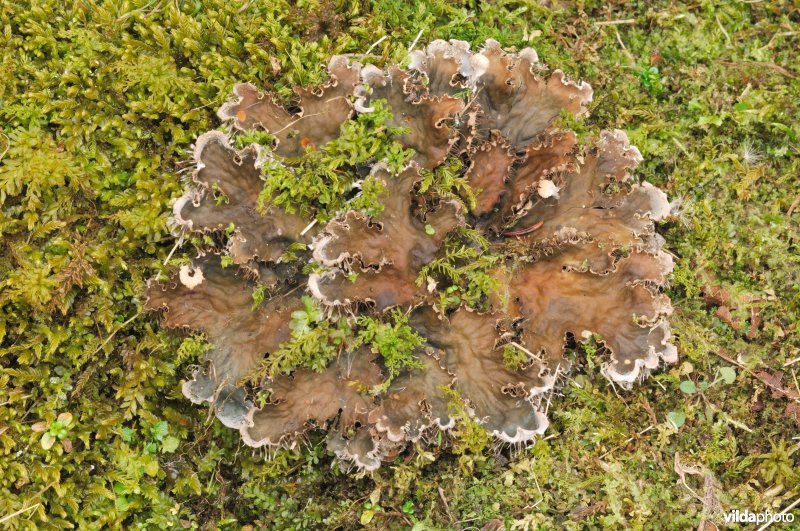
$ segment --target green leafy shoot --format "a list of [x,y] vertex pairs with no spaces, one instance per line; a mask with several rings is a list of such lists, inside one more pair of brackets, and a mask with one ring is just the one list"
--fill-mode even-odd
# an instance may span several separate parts
[[418,335],[408,324],[408,316],[399,310],[395,309],[390,314],[390,322],[385,322],[369,316],[359,316],[357,322],[360,327],[352,348],[357,348],[363,345],[368,345],[373,353],[379,354],[388,373],[386,380],[381,384],[372,389],[373,394],[379,394],[387,390],[393,379],[405,369],[424,368],[424,364],[414,355],[414,351],[425,343],[425,339]]
[[368,177],[363,180],[360,193],[351,198],[353,186],[361,179],[358,171],[362,165],[382,161],[387,164],[391,172],[396,173],[403,169],[413,154],[413,150],[406,149],[395,139],[406,130],[386,124],[393,118],[384,100],[373,101],[374,112],[362,114],[342,124],[340,136],[321,147],[307,146],[305,155],[292,166],[287,161],[267,160],[262,168],[266,182],[258,200],[258,208],[263,212],[269,204],[277,204],[291,213],[298,212],[302,215],[313,215],[321,222],[329,220],[339,212],[348,208],[360,209],[372,215],[379,213],[382,208],[377,197],[383,190],[381,183]]
[[265,299],[266,293],[266,285],[260,284],[253,290],[252,297],[252,303],[251,310],[254,311],[262,304]]
[[477,230],[465,226],[447,236],[444,247],[444,254],[435,259],[422,268],[416,280],[418,286],[423,286],[430,278],[439,285],[448,287],[439,290],[441,308],[449,309],[457,307],[463,303],[478,310],[487,309],[489,296],[499,291],[499,282],[491,272],[502,264],[502,255],[491,254],[489,243]]
[[352,330],[346,319],[341,318],[337,320],[327,318],[311,297],[305,296],[301,299],[305,308],[292,313],[290,324],[291,338],[281,345],[279,349],[264,359],[261,365],[248,380],[252,384],[266,377],[272,378],[280,374],[287,374],[299,367],[307,368],[319,372],[323,371],[345,346],[346,339],[350,337]]
[[67,412],[63,412],[58,415],[57,419],[50,423],[42,422],[35,423],[31,428],[33,432],[43,432],[40,441],[41,446],[45,450],[52,448],[56,441],[65,439],[69,433],[69,431],[73,424],[73,417],[71,413]]
[[656,97],[660,95],[664,92],[664,86],[661,79],[661,75],[658,67],[654,66],[643,67],[639,72],[639,80],[642,87],[652,96]]
[[505,366],[511,370],[519,370],[530,362],[530,358],[523,351],[511,344],[504,345],[503,358]]
[[207,342],[204,334],[193,334],[183,339],[177,350],[176,361],[178,365],[191,361],[197,361],[202,359],[204,353],[213,348],[213,344]]
[[240,150],[252,144],[256,144],[271,149],[274,145],[275,141],[275,137],[266,131],[259,129],[255,129],[250,131],[242,132],[234,137],[233,142],[236,149]]
[[430,190],[434,191],[438,197],[451,199],[455,199],[466,202],[470,209],[474,209],[476,205],[476,199],[475,194],[464,175],[464,165],[461,159],[457,157],[450,157],[439,166],[432,171],[425,169],[421,169],[422,179],[419,185],[419,192],[422,194]]
[[281,256],[279,260],[280,263],[286,263],[295,261],[299,259],[298,253],[304,251],[308,250],[308,246],[304,243],[300,242],[292,242],[287,248]]
[[458,465],[466,472],[470,472],[474,462],[483,460],[482,452],[491,443],[491,435],[471,417],[460,394],[454,389],[442,385],[441,390],[448,398],[449,413],[458,420],[452,433],[454,437],[453,453],[460,456]]
[[581,343],[581,347],[586,357],[586,364],[588,369],[594,369],[600,365],[600,363],[597,358],[600,350],[603,348],[602,339],[599,335],[593,333],[586,338]]

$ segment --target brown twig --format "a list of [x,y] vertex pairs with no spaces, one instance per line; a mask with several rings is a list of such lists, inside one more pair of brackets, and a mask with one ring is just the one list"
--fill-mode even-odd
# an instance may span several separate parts
[[374,513],[375,516],[399,517],[401,517],[409,526],[413,524],[412,523],[405,514],[398,511],[379,511]]
[[543,226],[544,222],[543,220],[531,226],[523,229],[519,229],[514,231],[508,231],[501,234],[505,237],[522,236],[533,232]]
[[115,330],[101,343],[99,347],[98,347],[94,351],[90,357],[91,357],[98,353],[118,332],[124,328],[143,313],[140,311],[132,317],[127,320],[123,323]]
[[594,23],[597,27],[608,26],[618,25],[631,24],[635,24],[637,20],[633,19],[620,19],[618,20],[602,21]]
[[781,66],[771,62],[759,61],[741,61],[741,62],[722,60],[716,60],[715,62],[719,64],[741,67],[754,66],[769,68],[783,75],[792,79],[796,77],[792,72]]
[[792,203],[787,211],[787,217],[791,217],[798,205],[800,205],[800,196],[798,196]]
[[449,519],[452,525],[455,522],[453,516],[450,511],[448,502],[445,496],[443,489],[440,487],[438,487],[438,492],[442,501]]

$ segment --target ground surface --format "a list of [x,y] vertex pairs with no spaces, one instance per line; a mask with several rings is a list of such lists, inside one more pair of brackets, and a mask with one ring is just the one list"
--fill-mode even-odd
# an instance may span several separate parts
[[[398,2],[188,2],[122,1],[114,7],[79,1],[0,6],[0,418],[0,527],[30,529],[111,527],[238,528],[403,527],[516,529],[609,527],[689,529],[707,519],[722,526],[722,512],[735,508],[776,512],[800,497],[800,387],[800,277],[800,178],[800,79],[796,52],[800,35],[800,8],[785,2],[590,2],[546,8],[534,2]],[[576,126],[585,141],[604,128],[623,128],[645,156],[637,174],[666,190],[678,214],[659,228],[678,263],[669,292],[676,309],[673,321],[682,361],[630,391],[615,393],[585,352],[586,375],[573,379],[551,400],[549,436],[526,449],[498,448],[463,427],[443,451],[410,453],[368,477],[340,473],[317,439],[298,452],[283,451],[269,457],[240,445],[239,437],[181,398],[180,385],[197,350],[158,329],[155,316],[142,313],[139,296],[175,243],[164,226],[195,136],[219,124],[214,114],[235,82],[246,80],[287,93],[290,86],[321,81],[325,59],[334,53],[363,54],[378,38],[387,37],[372,49],[375,63],[401,59],[420,31],[420,42],[453,37],[479,45],[489,36],[510,47],[534,46],[543,62],[590,82],[596,91],[589,119]]]

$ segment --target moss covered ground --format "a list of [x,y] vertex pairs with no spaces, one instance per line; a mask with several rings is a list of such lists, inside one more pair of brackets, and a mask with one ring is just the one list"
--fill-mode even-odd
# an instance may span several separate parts
[[[800,34],[800,8],[796,2],[582,2],[544,6],[534,1],[230,1],[138,0],[111,2],[52,1],[0,3],[0,503],[0,529],[163,528],[212,529],[393,528],[581,529],[585,528],[690,529],[708,520],[724,527],[722,513],[735,508],[777,512],[800,498],[800,277],[800,105],[797,51]],[[141,310],[145,280],[160,271],[176,240],[164,228],[171,200],[179,194],[194,137],[218,125],[215,112],[237,82],[247,80],[289,96],[292,85],[320,83],[328,56],[344,52],[380,64],[403,59],[416,37],[422,44],[436,38],[458,38],[479,45],[490,36],[508,47],[534,46],[543,62],[591,83],[596,91],[589,119],[572,125],[586,141],[605,128],[623,128],[645,156],[637,174],[667,191],[677,213],[658,227],[677,263],[670,289],[680,362],[629,391],[616,390],[600,375],[591,343],[578,354],[583,370],[551,398],[549,435],[527,448],[498,447],[470,423],[461,424],[437,451],[412,450],[371,475],[346,474],[334,466],[319,437],[300,449],[265,453],[242,446],[239,436],[181,397],[180,385],[203,346],[193,337],[180,339],[159,330],[156,317]],[[172,261],[192,253],[183,246]]]

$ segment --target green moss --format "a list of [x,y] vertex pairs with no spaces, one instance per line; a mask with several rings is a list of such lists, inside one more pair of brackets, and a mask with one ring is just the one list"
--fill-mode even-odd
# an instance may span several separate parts
[[381,363],[386,370],[386,374],[384,382],[372,390],[376,395],[386,391],[391,384],[392,380],[405,369],[424,369],[425,365],[417,358],[416,349],[425,344],[425,340],[414,331],[408,324],[408,316],[396,308],[390,312],[388,321],[377,319],[366,315],[357,317],[357,322],[360,328],[353,343],[353,349],[365,345],[375,354],[379,354]]
[[351,326],[346,318],[327,318],[317,303],[311,297],[302,296],[303,308],[292,313],[290,322],[291,336],[290,340],[282,344],[279,349],[263,360],[262,366],[248,379],[252,383],[257,384],[265,377],[274,377],[281,373],[287,374],[301,366],[321,373],[337,355],[341,354],[347,346],[348,340],[352,335]]
[[[701,518],[722,519],[688,491],[674,470],[675,455],[704,473],[686,476],[686,484],[702,497],[714,495],[724,509],[777,510],[797,498],[796,427],[785,413],[788,400],[775,396],[751,373],[767,369],[784,371],[781,385],[793,390],[800,352],[799,212],[787,213],[799,195],[800,79],[795,67],[799,9],[790,2],[613,3],[590,1],[562,8],[527,2],[321,0],[296,2],[131,2],[111,5],[51,2],[4,4],[0,9],[0,432],[0,521],[17,529],[239,527],[290,529],[357,526],[366,499],[379,487],[372,527],[481,527],[492,518],[518,528],[697,528]],[[402,61],[420,31],[420,42],[455,37],[478,45],[488,36],[512,47],[534,46],[544,62],[590,82],[596,91],[589,119],[577,123],[561,118],[584,142],[606,127],[624,128],[645,157],[636,174],[664,188],[679,212],[660,227],[677,264],[670,291],[681,362],[628,392],[613,389],[595,372],[574,376],[547,407],[553,421],[547,438],[523,449],[496,448],[475,438],[480,429],[459,428],[449,449],[413,454],[367,478],[342,475],[325,456],[323,443],[313,435],[305,448],[260,454],[241,451],[239,438],[180,397],[180,383],[206,347],[198,337],[182,341],[157,330],[155,316],[139,313],[145,280],[160,271],[175,242],[165,228],[171,201],[179,195],[193,139],[218,124],[214,113],[236,82],[251,81],[290,99],[292,85],[322,83],[327,58],[339,52],[370,62]],[[273,177],[272,189],[288,205],[327,217],[355,178],[350,169],[366,158],[402,160],[389,132],[367,115],[345,132],[350,143],[315,158],[336,168],[310,167],[299,196],[292,196],[284,174]],[[492,254],[464,233],[448,242],[447,251],[425,274],[450,290],[442,307],[466,303],[478,308],[491,289],[488,273],[497,262],[469,265]],[[732,309],[739,331],[717,318],[700,296],[707,284],[723,286],[746,303]],[[725,362],[717,354],[743,359],[753,372],[739,371],[735,385],[718,384],[688,396],[679,390],[680,381],[713,382]],[[74,419],[64,437],[45,450],[33,425],[53,422],[65,411]],[[470,201],[454,169],[430,175],[430,186]],[[365,181],[363,195],[348,200],[358,209],[377,208],[378,185]],[[183,262],[194,252],[188,244],[175,251],[170,266]],[[668,412],[682,412],[686,422],[677,430],[666,421]],[[269,144],[269,137],[239,135],[236,142]],[[763,322],[748,338],[751,307]],[[315,186],[325,201],[306,202]],[[597,21],[634,22],[597,26]]]
[[[383,183],[370,176],[360,179],[358,169],[380,160],[387,164],[391,172],[396,173],[402,169],[411,157],[412,151],[403,149],[396,139],[403,129],[386,125],[392,116],[383,100],[376,100],[371,113],[359,114],[356,119],[344,122],[339,136],[318,149],[314,146],[308,146],[300,164],[288,165],[280,161],[267,161],[262,168],[265,180],[265,185],[258,202],[259,209],[264,209],[270,204],[277,204],[291,213],[298,212],[305,216],[313,214],[317,220],[324,222],[348,208],[362,210],[370,215],[377,215],[383,209],[377,197],[383,190]],[[360,192],[357,196],[351,190],[359,182]]]

